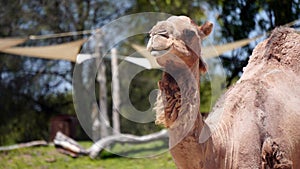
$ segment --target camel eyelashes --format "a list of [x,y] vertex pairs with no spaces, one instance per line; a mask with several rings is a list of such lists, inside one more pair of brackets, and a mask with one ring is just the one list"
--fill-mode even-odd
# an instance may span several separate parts
[[166,37],[164,38],[169,38],[168,34],[158,34],[161,36]]
[[162,32],[158,32],[157,35],[164,36],[162,37],[169,38],[168,32],[166,31],[160,31]]

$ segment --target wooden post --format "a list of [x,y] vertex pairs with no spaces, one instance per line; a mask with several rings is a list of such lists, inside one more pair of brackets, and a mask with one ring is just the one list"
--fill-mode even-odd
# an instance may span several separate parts
[[92,140],[94,140],[95,141],[100,139],[101,137],[100,133],[101,129],[100,120],[99,114],[99,110],[98,106],[96,102],[95,102],[93,103],[92,104],[92,112],[91,116],[92,120]]
[[113,103],[112,110],[113,108],[112,114],[113,130],[113,134],[120,134],[120,123],[119,110],[118,112],[120,105],[120,98],[119,93],[120,89],[119,84],[119,80],[118,65],[117,50],[116,48],[112,48],[111,51],[111,59],[112,77],[112,99]]
[[[99,117],[100,125],[100,137],[103,138],[109,135],[109,130],[110,124],[107,112],[107,95],[106,80],[106,76],[105,71],[106,73],[106,68],[102,56],[101,48],[103,47],[103,44],[101,40],[101,34],[99,33],[96,34],[95,57],[97,58],[98,72],[97,76],[97,80],[99,84],[99,105],[100,109],[98,119]],[[98,141],[101,138],[97,138]]]

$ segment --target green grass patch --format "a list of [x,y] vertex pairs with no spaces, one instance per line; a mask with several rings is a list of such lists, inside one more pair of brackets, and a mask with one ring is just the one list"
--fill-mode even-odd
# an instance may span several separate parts
[[110,151],[117,155],[129,157],[134,158],[139,158],[150,157],[158,155],[168,151],[168,144],[167,140],[165,141],[160,141],[154,141],[149,143],[135,144],[117,144],[112,147]]
[[[43,147],[38,147],[26,148],[5,152],[0,152],[0,169],[95,169],[163,169],[172,169],[176,168],[169,153],[166,148],[166,144],[161,141],[156,141],[154,142],[136,145],[124,144],[117,144],[110,149],[113,151],[103,151],[98,159],[91,159],[86,156],[82,156],[78,158],[73,158],[59,153],[53,146]],[[90,142],[80,142],[81,145],[87,148],[93,144]],[[115,151],[118,155],[115,155],[110,153]],[[123,157],[119,155],[125,155],[130,157]],[[145,157],[143,158],[132,158],[134,157]],[[148,156],[152,155],[152,157]]]

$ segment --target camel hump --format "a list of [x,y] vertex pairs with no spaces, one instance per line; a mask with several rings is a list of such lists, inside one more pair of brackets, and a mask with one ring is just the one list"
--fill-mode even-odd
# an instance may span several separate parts
[[285,152],[282,150],[281,149],[280,145],[275,142],[274,140],[269,137],[264,140],[262,147],[262,152],[261,156],[262,160],[262,169],[290,169],[294,168],[291,166],[293,165],[292,161],[287,159],[286,156]]

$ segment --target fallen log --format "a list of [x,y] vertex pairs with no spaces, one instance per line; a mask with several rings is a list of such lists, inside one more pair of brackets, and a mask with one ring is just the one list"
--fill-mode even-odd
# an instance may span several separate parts
[[129,134],[120,134],[109,136],[106,137],[94,143],[90,148],[86,150],[81,146],[74,140],[72,139],[60,132],[57,133],[54,139],[54,144],[57,149],[59,152],[70,156],[75,158],[79,156],[80,155],[88,155],[92,158],[93,158],[97,157],[100,152],[104,150],[104,148],[108,147],[113,144],[118,143],[144,143],[157,140],[164,139],[168,138],[168,131],[165,129],[161,130],[161,131],[147,135],[142,136],[138,136]]
[[[104,148],[108,147],[113,144],[118,143],[144,143],[152,141],[164,139],[168,138],[168,131],[165,129],[161,130],[161,131],[147,135],[142,136],[138,136],[129,134],[120,134],[116,135],[108,136],[96,142],[88,149],[83,148],[81,145],[79,145],[76,141],[60,132],[57,132],[53,142],[58,152],[68,155],[74,158],[75,158],[81,155],[88,155],[92,158],[95,158]],[[23,143],[15,145],[7,146],[0,147],[0,151],[8,151],[21,148],[40,146],[46,146],[50,145],[45,141],[43,140],[39,140],[37,141],[32,141],[27,143]]]
[[88,153],[85,148],[84,148],[77,143],[76,141],[60,132],[57,132],[55,137],[53,141],[55,146],[59,152],[65,154],[69,155],[74,158],[79,156],[80,155],[87,155]]
[[92,158],[94,158],[105,148],[115,143],[144,143],[157,140],[162,139],[168,138],[168,131],[165,129],[161,130],[161,131],[147,135],[141,136],[137,136],[129,134],[121,134],[109,136],[102,139],[93,144],[87,151],[89,152],[89,156]]
[[46,141],[42,140],[36,140],[38,141],[33,141],[25,143],[22,143],[14,145],[0,147],[0,151],[8,151],[17,149],[22,148],[30,147],[41,146],[48,146],[48,143]]

